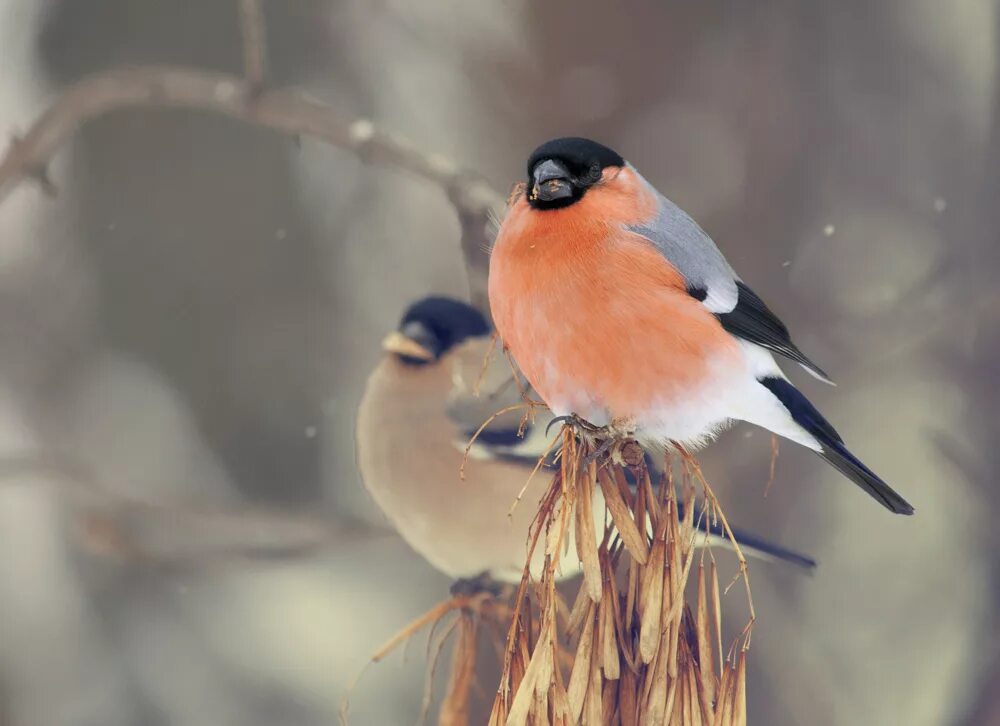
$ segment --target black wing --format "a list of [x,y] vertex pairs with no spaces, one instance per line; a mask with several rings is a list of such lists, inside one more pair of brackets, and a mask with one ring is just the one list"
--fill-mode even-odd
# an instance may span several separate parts
[[737,281],[738,296],[736,306],[729,312],[715,314],[723,327],[734,336],[752,342],[798,363],[819,379],[832,384],[831,378],[819,367],[815,364],[792,342],[787,328],[781,321],[751,289],[741,281]]

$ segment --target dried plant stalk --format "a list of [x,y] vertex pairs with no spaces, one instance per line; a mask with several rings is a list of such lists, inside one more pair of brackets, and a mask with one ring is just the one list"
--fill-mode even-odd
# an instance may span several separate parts
[[440,709],[439,722],[440,726],[465,726],[468,722],[470,691],[475,679],[475,669],[477,646],[478,618],[464,614],[460,619],[458,638],[452,656],[452,667],[447,694]]
[[[489,721],[491,726],[518,726],[530,724],[593,724],[739,726],[746,724],[746,654],[754,617],[746,565],[716,499],[693,458],[679,446],[680,481],[675,481],[668,456],[668,476],[654,485],[635,442],[616,442],[609,453],[591,454],[595,447],[568,425],[561,431],[561,464],[542,500],[532,529],[527,563],[538,546],[544,547],[545,566],[534,588],[527,564],[514,611],[518,623],[536,614],[542,623],[532,648],[525,628],[511,626],[508,636],[503,673]],[[722,650],[721,595],[714,558],[702,555],[696,567],[697,547],[709,523],[719,522],[736,547],[748,599],[749,621],[727,656]],[[583,572],[574,604],[559,626],[555,578],[570,532],[575,536],[574,551]],[[606,526],[604,533],[594,530],[601,513],[594,491],[603,494]],[[684,594],[693,571],[697,573],[695,603],[688,605]],[[699,488],[705,504],[697,505]]]
[[[470,720],[470,692],[475,679],[476,640],[484,620],[504,634],[502,675],[488,719],[490,726],[555,726],[617,724],[629,726],[746,726],[746,657],[754,616],[746,565],[716,499],[693,458],[679,446],[679,456],[667,457],[666,476],[654,484],[646,467],[644,454],[635,442],[618,442],[606,452],[567,424],[558,435],[558,465],[531,526],[522,579],[509,606],[486,594],[454,599],[437,606],[389,641],[372,659],[379,660],[422,627],[452,617],[431,649],[429,679],[446,638],[457,631],[449,684],[439,714],[439,724],[463,726]],[[749,622],[726,653],[723,648],[720,587],[715,560],[709,550],[699,550],[709,524],[719,523],[736,548],[747,596]],[[556,589],[561,563],[569,556],[580,562],[582,572],[571,608]],[[529,565],[541,547],[545,563],[536,581]],[[692,573],[695,578],[693,603],[684,596]]]
[[[512,610],[504,601],[510,594],[495,596],[487,591],[472,595],[458,594],[436,605],[400,630],[370,657],[369,663],[378,663],[425,628],[431,628],[428,640],[428,668],[420,723],[425,722],[433,695],[433,683],[439,658],[451,635],[457,631],[458,635],[452,653],[452,665],[445,696],[440,707],[438,723],[442,726],[465,726],[469,720],[471,690],[474,684],[478,637],[481,623],[492,624],[491,633],[502,633],[512,616]],[[365,671],[362,670],[348,689],[340,705],[339,721],[345,726],[348,722],[350,697]],[[451,617],[436,639],[435,632],[438,626]],[[505,646],[499,636],[495,642],[498,650]]]

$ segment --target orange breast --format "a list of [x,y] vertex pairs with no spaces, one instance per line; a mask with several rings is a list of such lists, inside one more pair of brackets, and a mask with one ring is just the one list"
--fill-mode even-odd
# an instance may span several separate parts
[[683,278],[647,240],[624,230],[624,224],[648,218],[656,210],[617,189],[593,189],[569,208],[547,211],[532,210],[523,198],[512,204],[492,252],[489,289],[492,314],[501,337],[540,396],[557,413],[575,412],[587,418],[640,417],[651,407],[682,401],[708,383],[719,366],[738,359],[739,347],[701,303],[687,294]]

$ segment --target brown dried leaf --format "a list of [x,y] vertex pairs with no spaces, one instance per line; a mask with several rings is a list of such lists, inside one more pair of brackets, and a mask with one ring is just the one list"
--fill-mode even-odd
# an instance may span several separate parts
[[645,568],[640,569],[642,577],[639,589],[639,655],[643,663],[650,663],[660,640],[660,634],[663,627],[661,613],[663,598],[664,561],[666,557],[666,521],[661,521],[651,548],[648,561]]
[[[676,539],[667,544],[668,560],[668,568],[664,576],[661,617],[664,627],[669,627],[672,636],[669,641],[668,660],[668,674],[672,680],[678,678],[677,663],[677,653],[678,635],[680,631],[680,619],[683,603],[683,593],[681,589],[681,580],[682,564],[680,560],[680,548]],[[676,527],[676,518],[671,515],[672,519]]]
[[716,708],[715,722],[713,726],[733,726],[732,716],[733,710],[733,698],[735,690],[734,685],[734,670],[728,660],[724,665]]
[[[626,478],[624,469],[619,466],[611,466],[605,468],[605,472],[610,469],[610,475],[616,483],[621,497],[630,511],[632,511],[637,515],[640,513],[636,506],[636,502],[635,498],[639,493],[638,489],[633,492]],[[637,524],[641,520],[636,520]]]
[[646,535],[640,531],[632,514],[622,497],[618,487],[604,468],[598,470],[597,475],[607,508],[625,547],[633,558],[642,565],[646,564],[649,556]]
[[574,502],[565,496],[559,498],[553,503],[548,526],[546,532],[544,553],[553,561],[557,561],[560,551],[560,545],[564,542],[566,518],[563,514],[567,511],[572,511]]
[[588,604],[585,614],[583,628],[580,636],[567,690],[567,696],[570,712],[574,723],[579,722],[585,701],[587,690],[593,650],[595,621],[595,606],[591,600]]
[[696,621],[697,655],[702,686],[700,690],[703,696],[703,700],[709,704],[715,701],[715,678],[713,656],[713,646],[710,629],[706,587],[704,561],[699,564],[697,591]]
[[746,726],[747,719],[746,702],[746,651],[741,651],[739,655],[736,676],[735,675],[736,684],[734,696],[733,719],[734,726]]
[[571,723],[570,709],[567,692],[562,678],[561,669],[557,668],[554,672],[554,678],[552,688],[550,692],[550,697],[552,705],[553,718],[555,723]]
[[617,607],[617,598],[613,593],[610,578],[606,582],[605,592],[599,607],[599,625],[598,640],[601,646],[601,658],[604,677],[610,680],[618,679],[620,675],[620,655],[615,619],[615,611]]
[[686,680],[688,688],[686,700],[689,711],[689,721],[692,726],[705,726],[705,722],[706,718],[704,708],[704,704],[700,697],[700,680],[696,668],[693,663],[686,670]]
[[615,630],[617,651],[619,656],[619,674],[621,670],[621,662],[623,661],[627,669],[637,670],[638,666],[630,629],[625,627],[621,613],[622,599],[617,590],[616,581],[617,577],[612,564],[605,561],[609,570],[605,574],[606,591],[604,596],[610,603]]
[[[661,518],[660,505],[657,497],[655,496],[648,470],[644,466],[639,469],[637,477],[638,486],[643,490],[646,509],[655,529],[658,528]],[[636,523],[641,524],[641,521]]]
[[439,726],[466,726],[468,718],[470,690],[475,678],[476,646],[478,620],[473,614],[463,613],[460,621],[458,638],[452,656],[452,667],[447,694],[442,704],[439,715]]
[[577,519],[577,549],[582,565],[584,586],[593,601],[599,603],[602,593],[602,580],[597,551],[597,540],[593,507],[593,490],[596,486],[596,462],[591,462],[586,470],[581,472],[578,481],[578,499],[576,511]]
[[[546,566],[541,579],[527,598],[527,573],[518,597],[518,627],[511,627],[505,657],[505,673],[491,716],[490,724],[603,724],[699,726],[745,725],[745,652],[724,663],[721,645],[721,596],[714,559],[706,569],[703,556],[699,565],[696,603],[687,608],[684,596],[694,558],[696,510],[692,481],[701,473],[682,451],[679,490],[687,507],[684,520],[677,519],[677,499],[672,470],[654,487],[641,461],[632,469],[640,486],[633,493],[628,489],[622,467],[605,459],[583,463],[589,447],[564,433],[561,468],[540,509],[533,535],[544,538]],[[560,555],[574,545],[585,574],[569,611],[554,586]],[[593,490],[600,485],[605,501],[603,541],[597,540],[598,512],[594,512]],[[578,635],[571,652],[558,647]],[[750,621],[742,639],[745,650],[753,615]],[[714,496],[707,492],[706,500],[716,508]]]
[[[645,696],[645,715],[644,724],[664,724],[667,713],[666,708],[667,693],[670,680],[667,673],[667,661],[666,656],[668,648],[665,642],[658,649],[655,660],[647,672],[647,684],[648,692]],[[665,639],[669,635],[665,632],[659,640]]]
[[[669,689],[667,693],[666,703],[664,709],[664,713],[669,714],[673,713],[674,705],[678,691],[679,679],[670,677],[669,679]],[[676,668],[676,662],[672,663],[668,660],[668,665],[674,665]]]
[[498,695],[494,702],[488,721],[488,726],[504,726],[507,721],[507,708],[506,701]]
[[538,688],[535,693],[531,711],[532,722],[533,726],[549,726],[550,723],[549,718],[548,698],[549,692],[549,688]]
[[618,707],[617,702],[618,690],[618,686],[617,682],[611,681],[605,681],[604,684],[602,698],[602,723],[606,726],[614,726],[620,722],[616,717]]
[[589,596],[584,588],[580,588],[577,593],[577,596],[569,616],[566,622],[565,633],[568,637],[575,637],[580,631],[584,623],[584,619],[593,603],[593,601]]
[[617,695],[619,723],[623,726],[638,726],[638,698],[642,685],[636,673],[625,667],[617,684],[618,688]]
[[506,726],[524,726],[526,723],[534,701],[536,689],[547,684],[542,678],[545,672],[551,670],[551,649],[544,647],[544,638],[540,638],[540,644],[532,654],[519,685],[514,693],[506,721]]
[[639,601],[640,629],[639,651],[642,662],[648,664],[652,661],[659,643],[662,627],[661,609],[663,593],[664,573],[664,561],[666,545],[661,532],[653,543],[648,564],[643,573],[643,582],[640,589],[641,596]]
[[601,674],[601,666],[596,650],[592,655],[590,664],[589,679],[583,719],[582,723],[589,725],[595,725],[603,723],[603,680]]
[[722,646],[722,632],[721,623],[722,615],[720,589],[717,568],[714,558],[711,559],[710,566],[710,579],[712,586],[712,605],[713,623],[716,639],[717,653],[720,664],[720,675],[722,670],[722,661],[724,652]]
[[447,625],[437,640],[429,649],[429,664],[425,674],[424,691],[418,724],[424,724],[428,715],[433,695],[433,685],[438,663],[444,647],[450,635],[455,630],[462,616],[457,616]]

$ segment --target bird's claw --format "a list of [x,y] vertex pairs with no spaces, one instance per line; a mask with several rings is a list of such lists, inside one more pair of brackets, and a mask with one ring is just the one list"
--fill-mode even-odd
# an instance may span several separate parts
[[630,421],[616,420],[605,426],[598,426],[584,419],[576,414],[569,414],[552,418],[546,427],[545,432],[547,436],[553,424],[560,423],[573,426],[581,437],[587,439],[590,444],[597,447],[584,458],[584,463],[588,465],[606,454],[610,451],[612,458],[617,461],[621,456],[621,445],[625,441],[631,439],[634,433],[634,427]]
[[614,447],[616,443],[616,439],[608,437],[602,440],[598,447],[593,451],[584,457],[584,464],[588,466],[606,453]]
[[548,436],[551,429],[553,425],[560,424],[567,422],[572,416],[567,415],[563,415],[552,418],[545,428],[545,435]]
[[595,434],[600,433],[603,429],[587,421],[576,414],[568,414],[555,417],[547,424],[544,435],[548,435],[552,426],[558,423],[571,425],[578,430],[581,430],[591,434]]
[[503,585],[492,578],[489,573],[484,571],[478,575],[468,578],[461,578],[454,581],[450,588],[450,592],[453,597],[471,597],[481,594],[486,594],[496,597],[500,597],[503,592]]
[[[635,465],[637,461],[634,450],[629,447],[630,443],[634,447],[639,446],[630,433],[625,432],[611,435],[601,440],[599,446],[584,458],[584,463],[587,465],[603,456],[607,455],[614,464],[625,467]],[[641,448],[637,450],[641,453]]]

